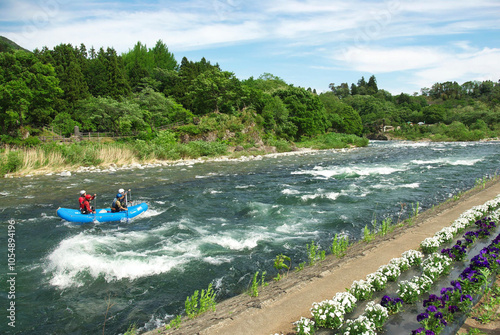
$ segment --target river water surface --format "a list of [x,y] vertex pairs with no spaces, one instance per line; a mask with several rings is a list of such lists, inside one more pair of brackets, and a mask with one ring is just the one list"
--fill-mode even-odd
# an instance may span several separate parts
[[[272,266],[276,255],[282,253],[292,258],[292,268],[307,260],[306,244],[314,241],[327,251],[336,233],[348,234],[351,240],[359,239],[365,226],[390,217],[394,222],[405,219],[417,206],[422,211],[474,186],[478,179],[500,172],[500,146],[499,142],[443,143],[375,142],[367,147],[345,152],[323,151],[298,155],[270,157],[249,161],[212,162],[100,173],[76,173],[68,177],[53,175],[0,180],[0,242],[1,306],[3,319],[0,323],[0,334],[101,334],[107,311],[106,334],[123,334],[132,323],[143,329],[153,329],[183,311],[186,297],[212,284],[219,300],[245,292],[256,271],[267,271],[270,280],[276,273]],[[149,211],[129,222],[76,225],[62,220],[54,214],[58,207],[76,207],[80,188],[96,194],[98,208],[108,205],[119,188],[132,188],[132,201],[149,203]],[[16,229],[15,298],[9,297],[7,235],[8,220],[14,220]],[[16,301],[15,328],[9,326],[6,311],[11,301]]]

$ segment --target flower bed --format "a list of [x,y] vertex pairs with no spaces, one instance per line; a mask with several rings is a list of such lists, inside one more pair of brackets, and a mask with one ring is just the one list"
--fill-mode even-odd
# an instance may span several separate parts
[[[323,328],[333,329],[334,333],[353,334],[376,334],[393,315],[400,314],[404,308],[415,312],[415,303],[423,300],[423,311],[414,319],[422,326],[416,329],[405,329],[415,334],[439,334],[450,323],[456,321],[455,314],[465,312],[472,307],[473,299],[471,292],[478,292],[498,269],[500,265],[500,260],[498,260],[500,235],[492,241],[490,245],[471,260],[471,265],[462,272],[457,280],[451,282],[451,287],[442,288],[440,296],[431,294],[428,299],[423,299],[443,275],[449,275],[455,265],[465,260],[468,253],[477,241],[491,238],[491,232],[495,230],[500,214],[500,195],[481,206],[476,206],[464,213],[448,227],[444,228],[433,236],[422,241],[421,248],[422,252],[414,250],[405,251],[400,258],[391,260],[389,264],[381,266],[376,272],[368,275],[365,280],[355,281],[344,295],[347,300],[335,299],[313,304],[311,319],[304,318],[294,323],[298,334],[312,334],[317,330]],[[397,282],[402,273],[410,269],[419,274],[408,280],[398,281],[397,297],[384,296],[379,304],[369,301],[361,315],[350,312],[354,304],[371,299],[375,292],[386,290],[388,282]],[[450,248],[442,248],[475,223],[478,229],[468,231]],[[484,218],[489,213],[491,218]],[[352,320],[347,316],[355,316]]]

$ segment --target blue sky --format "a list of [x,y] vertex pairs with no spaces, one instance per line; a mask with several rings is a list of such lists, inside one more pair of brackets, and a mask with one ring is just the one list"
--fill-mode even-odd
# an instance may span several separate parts
[[231,0],[120,0],[1,0],[0,5],[0,34],[31,50],[45,46],[52,48],[60,43],[85,44],[87,48],[113,47],[120,53],[128,51],[139,41],[151,48],[161,38],[179,62],[185,56],[190,60],[197,61],[203,57],[242,79],[267,73],[280,77],[288,83],[327,92],[330,83],[356,83],[363,75],[367,81],[372,74],[376,76],[379,88],[385,89],[394,94],[419,92],[422,87],[430,87],[437,82],[451,81],[488,80],[498,81],[500,77],[500,0],[388,0],[384,1],[362,0],[325,1],[321,0],[257,0],[253,1]]

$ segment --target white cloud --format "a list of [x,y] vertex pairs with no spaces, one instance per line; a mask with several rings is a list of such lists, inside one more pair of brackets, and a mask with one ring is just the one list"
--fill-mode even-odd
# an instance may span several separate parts
[[498,1],[486,0],[477,0],[473,1],[465,0],[442,0],[438,1],[434,0],[407,1],[395,0],[391,0],[394,2],[399,2],[402,9],[406,11],[424,14],[426,16],[430,14],[436,14],[440,15],[443,13],[452,13],[461,12],[465,13],[473,11],[486,9],[489,11],[493,8],[500,8]]
[[270,1],[266,3],[263,3],[265,10],[270,13],[289,14],[298,14],[300,15],[314,13],[337,12],[344,11],[347,9],[351,9],[354,4],[355,6],[356,1],[346,2],[335,1],[333,2],[329,2],[318,0],[295,1],[291,0],[281,0],[277,1]]
[[431,87],[435,82],[456,81],[460,84],[467,81],[474,80],[491,80],[497,82],[500,78],[500,64],[498,61],[500,58],[500,48],[485,48],[480,51],[448,54],[445,61],[438,63],[427,69],[423,69],[416,72],[414,82],[421,87]]
[[[54,45],[68,40],[106,46],[113,46],[120,50],[126,43],[130,48],[130,42],[149,40],[151,36],[164,35],[164,43],[180,50],[189,50],[195,48],[205,48],[232,43],[240,43],[246,41],[281,41],[281,48],[286,42],[295,47],[341,42],[359,45],[359,41],[365,43],[401,37],[415,37],[436,34],[448,34],[484,28],[488,26],[500,24],[490,9],[500,6],[487,1],[472,4],[468,1],[430,1],[408,2],[400,0],[388,0],[381,2],[363,1],[341,2],[328,2],[321,0],[289,1],[291,0],[245,2],[238,0],[186,1],[160,1],[156,3],[105,2],[93,1],[85,2],[62,0],[31,1],[23,2],[10,0],[8,16],[21,18],[25,25],[22,31],[17,31],[17,38],[29,48]],[[481,21],[469,17],[476,12],[481,12]],[[0,31],[4,36],[10,33]]]
[[402,71],[418,69],[424,68],[438,64],[446,59],[446,54],[437,49],[428,47],[413,47],[389,48],[349,47],[334,56],[335,60],[343,62],[352,69],[361,72],[378,73]]
[[431,87],[435,82],[456,81],[460,83],[471,80],[489,80],[498,81],[500,77],[500,48],[485,48],[481,49],[473,48],[468,41],[461,41],[458,48],[452,46],[434,47],[425,47],[421,46],[388,48],[371,48],[365,47],[357,48],[353,47],[346,49],[343,57],[334,57],[335,62],[340,61],[347,69],[358,72],[379,74],[390,73],[405,73],[405,80],[416,87]]
[[[333,72],[342,72],[341,76],[353,76],[352,72],[392,75],[398,84],[407,81],[412,85],[427,86],[435,81],[480,79],[498,75],[498,66],[494,60],[498,55],[498,39],[488,40],[483,32],[493,35],[500,29],[498,17],[500,2],[491,0],[423,0],[417,1],[395,0],[374,1],[370,0],[337,1],[315,0],[257,0],[253,1],[233,0],[157,0],[153,2],[144,1],[94,0],[4,0],[0,5],[0,34],[29,49],[54,46],[61,43],[84,44],[88,47],[113,47],[119,52],[126,52],[139,40],[151,48],[160,38],[178,58],[180,52],[211,50],[221,46],[238,46],[240,52],[246,46],[249,54],[259,54],[260,59],[267,59],[266,72],[271,65],[294,69],[302,63],[304,68],[329,69]],[[245,52],[241,52],[241,59],[231,59],[234,72],[238,72],[238,66],[246,69],[250,60],[245,58]],[[286,80],[297,76],[293,70],[289,75],[279,74]],[[293,58],[293,65],[284,65]],[[327,85],[330,79],[324,79]]]

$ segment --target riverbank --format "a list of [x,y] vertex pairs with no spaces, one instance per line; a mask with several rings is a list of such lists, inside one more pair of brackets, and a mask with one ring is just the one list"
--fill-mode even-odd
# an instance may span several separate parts
[[[350,136],[340,137],[340,142],[315,141],[303,142],[293,146],[279,147],[263,145],[246,149],[242,147],[228,147],[223,154],[217,154],[215,149],[210,155],[194,156],[198,158],[158,158],[154,154],[138,157],[135,151],[123,145],[106,145],[97,148],[93,147],[86,148],[61,149],[64,145],[56,146],[57,150],[52,149],[48,151],[38,147],[15,150],[7,148],[0,152],[0,176],[7,178],[40,175],[51,175],[58,174],[62,176],[69,176],[73,173],[88,172],[113,172],[123,169],[142,169],[150,167],[185,165],[216,161],[246,161],[262,159],[264,157],[276,157],[284,155],[294,155],[329,150],[343,152],[365,146],[363,141],[355,142]],[[393,139],[397,141],[410,142],[432,142],[429,140],[407,141],[398,139]],[[498,141],[496,139],[489,139],[480,142]],[[14,172],[4,173],[3,169]]]
[[259,151],[246,151],[232,152],[231,154],[217,157],[202,157],[194,159],[162,160],[154,159],[141,161],[125,156],[120,163],[109,163],[93,166],[84,166],[80,165],[66,166],[62,166],[59,164],[37,168],[28,166],[13,173],[4,174],[4,178],[28,177],[38,175],[51,175],[70,176],[75,173],[111,173],[120,170],[143,169],[156,167],[175,166],[187,166],[195,164],[210,162],[227,162],[231,161],[238,162],[244,162],[254,160],[260,160],[264,158],[273,158],[281,156],[309,154],[321,151],[329,151],[346,152],[354,149],[356,147],[339,149],[326,149],[322,150],[309,148],[295,148],[295,150],[286,152],[277,152],[274,147],[267,147]]
[[260,138],[251,143],[245,143],[232,146],[222,141],[195,140],[181,143],[176,140],[173,134],[166,132],[161,132],[158,136],[148,141],[138,139],[130,142],[98,142],[52,143],[42,144],[31,147],[10,147],[0,148],[0,174],[9,177],[28,175],[57,173],[61,171],[66,175],[76,170],[87,172],[83,167],[88,167],[92,170],[115,169],[130,166],[134,168],[145,165],[170,165],[174,162],[211,160],[216,159],[240,159],[246,157],[260,156],[269,154],[295,152],[311,149],[338,149],[368,146],[369,139],[347,134],[330,133],[296,143],[283,140],[270,140],[266,143]]
[[369,243],[359,242],[350,247],[346,256],[340,260],[330,255],[322,262],[298,272],[292,272],[279,282],[273,282],[260,290],[258,298],[243,294],[218,303],[216,311],[203,314],[192,320],[184,318],[179,329],[169,330],[162,328],[145,333],[149,335],[158,334],[201,334],[205,335],[218,334],[294,334],[292,323],[304,316],[309,317],[312,304],[332,297],[337,292],[342,292],[354,282],[377,270],[380,265],[386,264],[393,258],[400,257],[403,252],[410,249],[418,249],[421,241],[452,223],[460,214],[476,205],[481,205],[500,194],[500,181],[496,178],[486,183],[483,187],[477,187],[418,215],[411,227],[404,226],[383,237],[378,237]]

